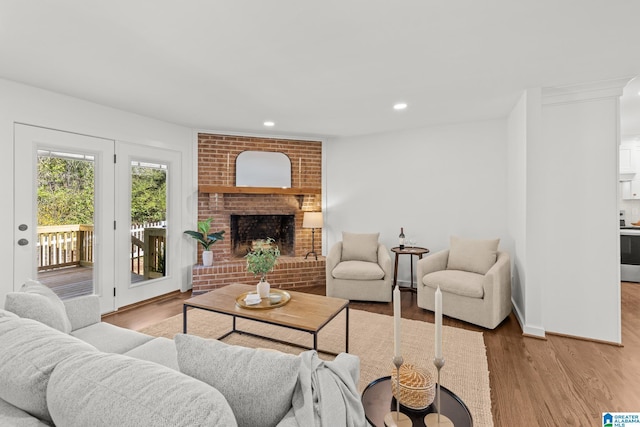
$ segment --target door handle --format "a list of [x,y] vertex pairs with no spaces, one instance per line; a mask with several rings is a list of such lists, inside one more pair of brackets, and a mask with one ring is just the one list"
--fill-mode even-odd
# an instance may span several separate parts
[[28,245],[29,243],[28,239],[22,238],[18,240],[18,245],[23,246]]

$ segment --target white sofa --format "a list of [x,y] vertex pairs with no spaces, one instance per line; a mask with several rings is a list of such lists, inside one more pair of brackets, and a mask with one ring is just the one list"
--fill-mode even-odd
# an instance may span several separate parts
[[475,240],[452,237],[450,249],[439,251],[417,261],[417,305],[422,308],[435,311],[435,290],[440,287],[442,294],[442,309],[444,315],[458,319],[493,330],[508,316],[512,309],[511,300],[511,274],[510,257],[507,252],[497,251],[499,240]]
[[[366,424],[356,385],[359,374],[359,358],[344,353],[331,362],[322,362],[312,350],[297,356],[230,345],[189,335],[177,334],[174,340],[154,337],[101,322],[97,297],[89,296],[61,302],[44,291],[9,293],[5,301],[5,310],[0,309],[0,424],[6,426],[218,426],[276,425],[280,427],[315,425],[339,425],[346,421],[356,426]],[[322,384],[311,386],[312,378],[323,378]]]

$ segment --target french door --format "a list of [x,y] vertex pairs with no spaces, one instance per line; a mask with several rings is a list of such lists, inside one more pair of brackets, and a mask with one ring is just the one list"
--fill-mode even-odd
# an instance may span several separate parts
[[99,295],[102,313],[112,311],[116,308],[114,293],[114,160],[115,142],[111,140],[15,123],[14,134],[15,155],[14,226],[14,290],[18,289],[28,279],[38,279],[51,288],[63,299],[90,294]]
[[117,303],[119,307],[131,304],[179,289],[180,265],[179,246],[182,232],[178,226],[181,222],[181,211],[177,197],[171,196],[179,194],[181,153],[177,151],[134,144],[116,143],[116,194],[120,195],[116,198],[116,261]]
[[38,279],[64,299],[92,294],[99,295],[102,314],[121,307],[179,289],[180,267],[179,247],[181,238],[181,210],[176,195],[180,193],[181,152],[155,147],[145,146],[16,123],[14,138],[15,151],[14,264],[14,290],[18,290],[27,279]]

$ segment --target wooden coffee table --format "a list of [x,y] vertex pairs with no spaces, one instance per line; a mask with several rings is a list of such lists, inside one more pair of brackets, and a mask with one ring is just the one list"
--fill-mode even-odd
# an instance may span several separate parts
[[[183,303],[183,332],[187,334],[188,319],[187,312],[189,307],[232,316],[233,320],[232,330],[217,339],[221,339],[233,333],[240,333],[318,351],[317,336],[320,330],[339,314],[344,309],[346,314],[345,337],[345,353],[349,348],[349,300],[291,291],[287,291],[291,296],[290,302],[277,308],[260,310],[239,307],[236,303],[236,298],[246,292],[255,291],[255,286],[243,284],[233,284],[190,298]],[[273,337],[267,337],[241,330],[236,327],[236,317],[307,332],[313,335],[313,347],[307,347],[277,339]]]

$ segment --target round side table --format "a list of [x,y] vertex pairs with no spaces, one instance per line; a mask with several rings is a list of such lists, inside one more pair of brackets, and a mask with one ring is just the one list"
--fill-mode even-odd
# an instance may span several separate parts
[[[362,401],[364,408],[366,417],[368,422],[377,427],[385,427],[384,420],[385,415],[391,411],[395,411],[396,403],[395,399],[392,394],[391,385],[390,381],[392,377],[388,376],[377,379],[369,384],[362,393]],[[453,423],[455,427],[473,427],[473,422],[472,415],[467,407],[461,399],[445,387],[441,386],[441,398],[442,414],[447,416]],[[434,403],[424,410],[420,411],[410,409],[401,405],[400,410],[410,418],[414,427],[425,427],[424,418],[427,414],[435,412]]]
[[[409,247],[405,246],[405,248],[401,249],[398,247],[394,247],[390,250],[395,253],[394,280],[393,285],[394,289],[397,283],[398,264],[400,255],[410,255],[411,277],[411,286],[408,290],[412,292],[416,292],[416,288],[414,288],[413,255],[418,256],[418,259],[422,259],[423,255],[429,253],[430,251],[429,249],[421,247]],[[406,289],[401,288],[402,291]]]

